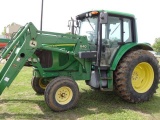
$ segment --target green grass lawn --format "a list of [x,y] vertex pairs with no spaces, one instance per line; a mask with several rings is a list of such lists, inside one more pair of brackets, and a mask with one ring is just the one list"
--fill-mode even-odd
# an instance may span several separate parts
[[3,119],[11,120],[18,119],[30,119],[41,120],[45,119],[50,120],[76,120],[74,119],[83,120],[138,120],[159,120],[160,118],[160,88],[158,89],[156,94],[154,94],[153,98],[148,102],[143,103],[135,104],[128,103],[119,98],[114,92],[104,92],[91,90],[87,85],[85,85],[84,81],[79,81],[77,82],[79,86],[81,95],[80,94],[80,99],[76,108],[71,109],[67,111],[61,112],[55,112],[50,110],[46,104],[44,100],[44,96],[42,96],[36,95],[31,86],[32,68],[26,67],[25,66],[13,82],[10,87],[5,89],[3,93],[0,97],[0,120]]

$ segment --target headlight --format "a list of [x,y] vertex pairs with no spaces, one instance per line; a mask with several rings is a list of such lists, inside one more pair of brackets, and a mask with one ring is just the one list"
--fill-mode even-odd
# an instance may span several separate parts
[[86,17],[89,17],[89,15],[90,14],[86,13]]

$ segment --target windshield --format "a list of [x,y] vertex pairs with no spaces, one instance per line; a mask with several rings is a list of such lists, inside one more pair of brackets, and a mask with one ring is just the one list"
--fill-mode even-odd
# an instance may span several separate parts
[[96,17],[92,18],[87,18],[83,19],[80,23],[80,26],[79,35],[86,36],[87,36],[88,41],[93,42],[95,42],[97,38],[97,24],[98,18]]

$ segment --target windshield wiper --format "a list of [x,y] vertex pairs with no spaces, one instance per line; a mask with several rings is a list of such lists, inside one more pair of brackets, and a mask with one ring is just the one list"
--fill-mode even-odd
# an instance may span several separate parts
[[90,25],[93,30],[94,31],[95,31],[92,25],[91,24],[89,19],[87,18],[86,18],[88,21]]
[[117,25],[117,26],[111,34],[112,35],[117,29],[120,25],[121,24]]

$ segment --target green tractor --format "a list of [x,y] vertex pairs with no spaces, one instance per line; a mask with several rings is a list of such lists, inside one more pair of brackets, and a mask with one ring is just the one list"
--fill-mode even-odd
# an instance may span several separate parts
[[1,54],[1,59],[5,58],[9,55],[8,59],[0,73],[0,95],[5,88],[10,86],[10,85],[27,61],[30,60],[33,67],[33,77],[31,82],[32,86],[36,93],[40,94],[44,94],[46,103],[51,110],[58,111],[63,111],[75,107],[79,99],[79,89],[76,80],[85,80],[86,84],[90,86],[93,89],[98,89],[102,91],[113,91],[115,90],[120,97],[128,102],[135,103],[147,101],[152,97],[158,87],[159,75],[159,65],[157,60],[153,54],[148,51],[154,50],[147,44],[140,44],[136,42],[138,41],[137,34],[136,23],[134,15],[125,13],[103,10],[96,10],[83,13],[76,16],[76,20],[71,19],[71,28],[72,34],[66,34],[51,32],[37,30],[35,26],[31,23],[27,24],[18,31],[9,42]]

